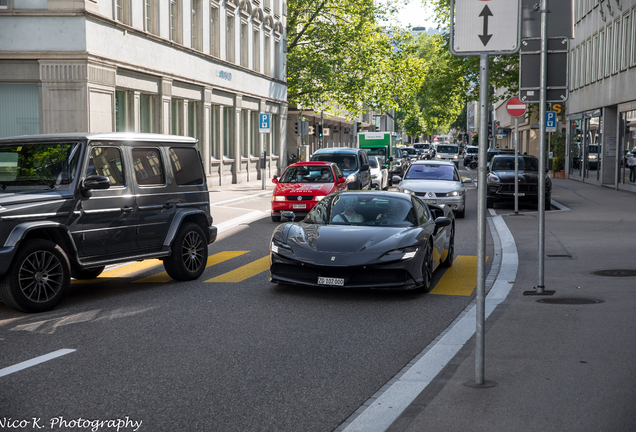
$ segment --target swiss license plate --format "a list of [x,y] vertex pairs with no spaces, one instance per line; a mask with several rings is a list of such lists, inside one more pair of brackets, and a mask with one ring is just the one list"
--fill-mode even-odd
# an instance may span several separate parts
[[517,196],[525,196],[525,193],[518,193]]
[[344,286],[344,278],[335,278],[323,277],[319,277],[318,280],[318,284],[321,285]]
[[306,209],[306,204],[293,204],[293,209]]
[[428,199],[429,200],[424,200],[425,203],[436,204],[436,200],[432,200]]

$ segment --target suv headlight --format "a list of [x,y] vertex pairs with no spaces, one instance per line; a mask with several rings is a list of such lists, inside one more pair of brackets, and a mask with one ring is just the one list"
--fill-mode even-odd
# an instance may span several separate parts
[[493,174],[489,174],[487,178],[487,182],[490,183],[499,183],[500,181],[499,177]]
[[350,174],[347,178],[347,182],[352,183],[357,181],[357,175],[355,174]]

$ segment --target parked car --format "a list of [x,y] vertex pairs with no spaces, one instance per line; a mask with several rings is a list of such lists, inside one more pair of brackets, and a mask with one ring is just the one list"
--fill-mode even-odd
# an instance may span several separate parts
[[436,147],[436,158],[437,160],[453,162],[458,167],[459,159],[459,146],[456,144],[438,144]]
[[370,156],[369,159],[372,182],[372,188],[379,190],[387,190],[389,186],[389,175],[388,170],[384,164],[382,158],[374,156]]
[[[515,159],[514,155],[495,155],[491,161],[487,178],[487,208],[493,208],[495,202],[514,202],[515,180]],[[547,173],[539,173],[539,159],[534,156],[524,155],[518,157],[518,196],[519,202],[528,201],[538,205],[539,193],[539,175],[545,175],[545,210],[551,210],[551,181]]]
[[334,148],[325,148],[317,150],[311,157],[311,161],[315,161],[332,162],[336,163],[345,176],[347,181],[347,186],[349,190],[369,190],[371,187],[371,178],[368,154],[364,149],[346,148]]
[[[293,284],[310,286],[396,290],[415,289],[430,290],[433,272],[440,266],[451,266],[454,258],[455,221],[452,211],[446,206],[426,205],[417,197],[395,192],[351,192],[333,193],[318,203],[301,223],[291,222],[279,225],[274,231],[270,244],[270,281],[279,284]],[[293,218],[291,214],[284,215]]]
[[91,279],[96,277],[110,264],[154,258],[162,259],[167,273],[175,280],[190,280],[198,278],[205,270],[209,245],[216,240],[217,232],[210,214],[209,195],[196,139],[178,136],[120,133],[69,134],[24,136],[0,139],[0,180],[2,192],[0,197],[0,297],[6,305],[19,311],[38,312],[50,310],[60,303],[68,290],[71,278]]
[[500,154],[505,155],[510,155],[514,156],[514,150],[512,149],[488,149],[487,152],[486,167],[488,168],[493,157]]
[[425,202],[431,204],[445,204],[454,211],[455,215],[459,218],[463,218],[465,214],[466,192],[465,183],[472,183],[472,178],[462,179],[455,165],[451,162],[431,161],[417,161],[410,166],[404,177],[397,187],[398,191],[414,195],[421,199]]
[[287,167],[279,179],[275,175],[272,182],[276,185],[273,192],[271,207],[271,220],[278,223],[281,219],[281,213],[285,211],[293,211],[298,215],[304,216],[323,198],[333,192],[347,190],[347,184],[344,174],[334,162],[300,162]]

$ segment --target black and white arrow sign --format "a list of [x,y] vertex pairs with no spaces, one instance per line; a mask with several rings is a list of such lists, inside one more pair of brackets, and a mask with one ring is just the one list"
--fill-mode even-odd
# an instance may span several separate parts
[[488,7],[488,5],[486,5],[481,12],[479,16],[484,18],[483,19],[483,34],[479,36],[484,46],[488,46],[487,45],[490,40],[492,36],[488,34],[488,18],[493,15],[491,11]]
[[453,41],[452,49],[453,53],[459,55],[473,55],[486,52],[496,54],[512,54],[517,52],[520,45],[521,0],[450,0],[453,6],[454,16],[451,22]]

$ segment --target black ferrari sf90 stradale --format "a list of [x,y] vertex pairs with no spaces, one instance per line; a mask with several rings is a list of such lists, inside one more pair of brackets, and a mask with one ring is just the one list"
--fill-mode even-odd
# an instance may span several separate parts
[[[387,289],[421,289],[427,292],[431,286],[432,274],[438,266],[451,266],[454,258],[454,242],[455,222],[452,210],[444,205],[425,204],[418,198],[409,194],[393,192],[350,192],[334,193],[321,200],[301,222],[289,222],[279,225],[273,233],[270,246],[270,281],[275,283],[354,288]],[[293,219],[293,213],[289,212],[282,216]]]

